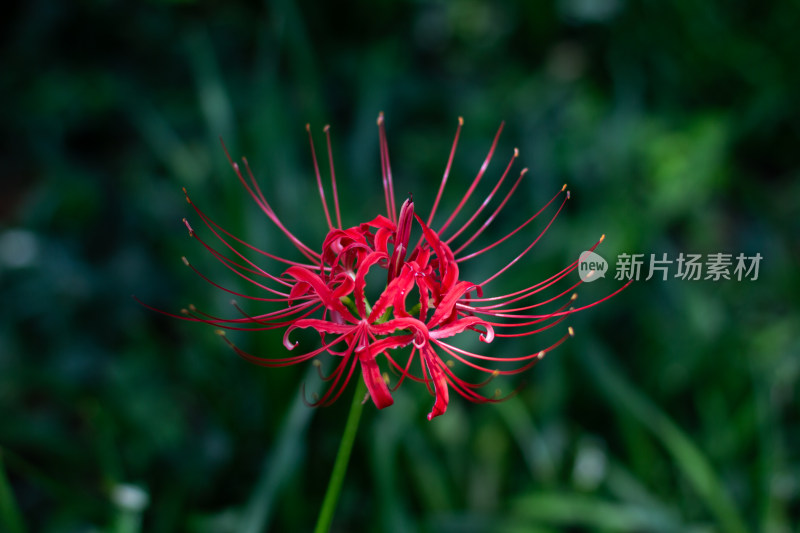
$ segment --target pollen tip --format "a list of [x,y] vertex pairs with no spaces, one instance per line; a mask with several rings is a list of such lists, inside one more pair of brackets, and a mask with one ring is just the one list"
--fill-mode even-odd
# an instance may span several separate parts
[[602,234],[599,240],[599,243],[602,243],[603,242],[605,238],[605,234]]
[[546,353],[545,350],[541,350],[538,354],[537,357],[539,360],[543,359]]
[[568,329],[568,333],[570,337],[574,337],[575,333],[574,334],[574,330],[572,326],[569,326]]
[[514,156],[515,158],[519,156],[519,149],[515,147],[514,150]]
[[459,116],[458,118],[459,126],[463,126],[464,122],[464,120],[462,116]]
[[220,329],[216,329],[215,332],[215,334],[221,337],[225,337],[226,335],[225,331],[224,331]]
[[186,266],[189,266],[190,263],[189,263],[188,259],[184,256],[181,257],[181,258],[183,262]]

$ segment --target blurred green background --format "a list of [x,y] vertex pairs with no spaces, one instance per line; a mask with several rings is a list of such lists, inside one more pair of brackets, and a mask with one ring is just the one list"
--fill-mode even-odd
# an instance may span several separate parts
[[[182,216],[201,224],[184,200],[181,188],[220,223],[260,247],[297,259],[285,240],[240,188],[218,143],[221,135],[235,157],[246,155],[282,219],[306,241],[318,244],[326,229],[315,191],[304,124],[311,122],[321,154],[323,125],[331,124],[345,225],[371,218],[382,203],[375,117],[384,110],[398,196],[410,190],[423,213],[431,206],[459,115],[466,121],[445,204],[449,207],[475,174],[502,119],[507,123],[487,179],[496,179],[515,146],[529,174],[496,228],[498,237],[568,183],[573,199],[528,259],[504,276],[497,289],[524,287],[559,270],[606,233],[598,252],[611,261],[620,253],[759,253],[763,256],[757,281],[640,281],[603,305],[569,319],[578,334],[525,375],[521,393],[501,405],[475,406],[454,395],[446,416],[426,422],[432,399],[421,385],[403,385],[389,410],[366,406],[336,518],[335,531],[539,532],[572,531],[800,532],[800,432],[798,406],[800,302],[800,204],[799,5],[795,2],[564,0],[555,2],[399,1],[337,3],[169,1],[34,1],[6,7],[2,42],[0,178],[0,531],[216,532],[309,531],[322,501],[353,387],[331,408],[308,410],[300,399],[300,383],[317,383],[312,366],[272,370],[250,365],[236,356],[208,327],[168,319],[136,305],[130,295],[173,312],[190,303],[230,316],[229,299],[182,266],[181,255],[225,285],[252,293],[185,235]],[[259,354],[285,354],[278,333],[234,337],[240,345]],[[498,355],[531,353],[552,337],[479,348]],[[581,289],[579,303],[602,297],[620,285],[609,277]],[[504,264],[491,254],[474,263],[478,277]]]

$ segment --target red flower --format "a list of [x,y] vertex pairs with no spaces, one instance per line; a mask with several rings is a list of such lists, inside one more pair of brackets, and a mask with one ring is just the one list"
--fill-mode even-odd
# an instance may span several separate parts
[[[214,286],[245,299],[277,305],[277,309],[258,315],[248,314],[233,301],[241,317],[223,318],[203,313],[191,305],[179,318],[213,324],[238,354],[257,365],[276,367],[300,363],[328,352],[338,361],[330,374],[322,378],[331,382],[326,392],[312,405],[328,405],[337,399],[359,366],[371,398],[379,409],[393,404],[387,372],[380,370],[379,357],[386,361],[384,367],[399,375],[395,389],[407,378],[425,383],[436,399],[428,420],[446,412],[450,388],[472,402],[500,402],[498,395],[484,395],[479,392],[494,376],[524,372],[573,333],[571,328],[555,343],[518,357],[502,357],[471,353],[445,340],[469,330],[477,332],[481,342],[491,343],[495,337],[517,337],[533,335],[558,324],[571,313],[599,303],[568,309],[579,281],[550,298],[538,302],[539,293],[560,281],[577,268],[577,260],[546,280],[506,295],[483,297],[484,287],[526,255],[552,224],[570,195],[565,186],[543,207],[506,236],[475,251],[466,251],[496,218],[516,190],[527,169],[523,169],[502,200],[476,230],[467,231],[489,205],[511,171],[517,150],[485,200],[456,231],[448,231],[479,185],[494,154],[503,126],[499,129],[482,166],[453,212],[437,230],[431,227],[447,181],[463,123],[461,118],[433,207],[425,221],[416,213],[410,196],[397,212],[383,114],[378,117],[381,163],[386,214],[347,229],[342,226],[331,149],[329,128],[325,127],[336,225],[331,217],[309,128],[313,163],[322,206],[329,230],[319,252],[303,243],[285,227],[265,197],[244,158],[245,178],[239,165],[227,156],[238,178],[258,206],[303,255],[305,261],[292,261],[255,248],[216,224],[187,197],[188,201],[222,247],[216,248],[204,241],[184,219],[190,234],[231,271],[259,288],[257,296],[228,290],[205,277],[184,258],[184,262]],[[291,351],[299,345],[289,338],[296,329],[313,328],[320,336],[320,347],[304,353],[280,358],[264,358],[243,351],[224,335],[224,330],[266,330],[285,327],[284,346]],[[553,203],[558,206],[543,229],[521,253],[480,283],[460,278],[459,264],[484,254],[523,230]],[[387,270],[386,283],[372,305],[366,296],[367,274],[375,268]],[[487,374],[487,379],[474,383],[459,377],[451,367],[456,362]],[[285,265],[282,275],[272,274],[243,252],[248,251]],[[420,375],[412,374],[411,365],[418,359]],[[555,311],[537,312],[540,307],[555,304]],[[459,236],[464,241],[454,249],[450,247]],[[410,239],[416,225],[417,242]],[[406,302],[412,294],[416,301]]]

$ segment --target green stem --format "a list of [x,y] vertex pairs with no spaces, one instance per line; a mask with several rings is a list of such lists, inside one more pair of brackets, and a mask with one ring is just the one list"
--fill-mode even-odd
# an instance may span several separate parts
[[349,460],[355,439],[361,414],[363,409],[363,402],[366,392],[366,385],[362,379],[358,379],[358,383],[340,443],[339,448],[326,492],[317,522],[314,533],[327,533],[331,525],[345,476]]

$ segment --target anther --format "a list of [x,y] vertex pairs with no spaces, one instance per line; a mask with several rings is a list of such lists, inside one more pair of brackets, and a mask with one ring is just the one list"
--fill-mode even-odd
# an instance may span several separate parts
[[565,191],[567,187],[567,186],[566,182],[562,187],[561,192]]
[[446,361],[446,365],[450,368],[452,368],[455,366],[455,362],[451,359]]
[[221,337],[225,337],[226,335],[225,331],[220,329],[216,329],[214,333]]
[[383,381],[384,379],[385,384],[389,385],[390,383],[390,377],[387,372],[384,372],[382,375]]
[[543,359],[546,353],[545,350],[541,350],[537,355],[537,357],[539,360]]
[[497,388],[494,392],[494,398],[500,398],[502,394],[501,389]]
[[602,243],[603,242],[605,238],[605,234],[602,234],[599,240],[599,243]]
[[196,306],[194,304],[190,304],[188,307],[191,312],[196,312],[197,310]]
[[330,125],[325,125],[323,129],[323,132],[328,133],[330,129]]
[[569,326],[568,329],[568,333],[570,337],[574,337],[574,330],[572,326]]
[[492,373],[492,377],[497,377],[499,375],[500,371],[498,369],[494,369]]
[[189,233],[189,235],[190,237],[194,235],[194,231],[192,227],[186,218],[183,218],[182,221],[186,227]]
[[514,150],[514,156],[515,158],[519,156],[519,149],[515,147]]
[[181,256],[183,257],[181,258],[183,262],[186,266],[190,266],[188,265],[190,264],[188,260],[185,256]]
[[577,293],[573,293],[570,299],[572,300],[570,301],[574,301],[576,300],[578,296]]
[[189,313],[188,309],[184,308],[182,308],[180,312],[184,315],[189,315]]
[[571,198],[571,194],[569,190],[567,191],[566,192],[566,198],[569,199]]
[[312,361],[312,365],[318,368],[322,365],[320,361],[315,359],[315,360]]
[[307,132],[310,132],[310,123],[306,123],[305,128]]
[[459,116],[458,119],[459,125],[463,127],[464,121],[463,117]]

